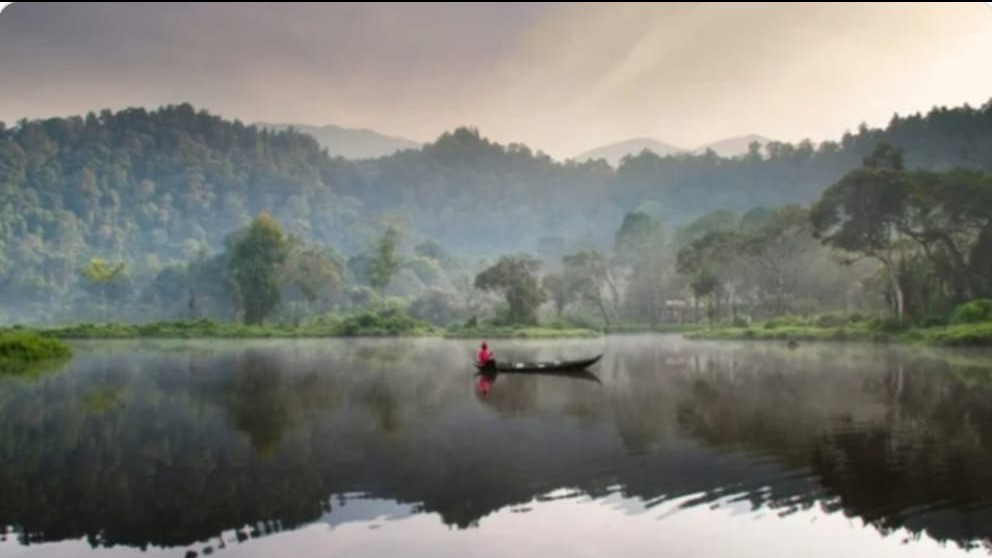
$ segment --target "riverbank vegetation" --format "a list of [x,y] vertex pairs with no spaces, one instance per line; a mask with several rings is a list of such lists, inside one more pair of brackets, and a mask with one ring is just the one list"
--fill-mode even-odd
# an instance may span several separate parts
[[0,374],[28,374],[37,369],[38,365],[67,358],[71,355],[71,349],[67,344],[59,340],[45,337],[33,331],[9,330],[0,330]]
[[441,331],[425,322],[419,321],[400,311],[387,309],[379,311],[371,311],[319,319],[302,325],[274,324],[269,325],[228,323],[206,320],[163,322],[156,322],[141,324],[95,324],[89,323],[40,329],[40,334],[47,337],[69,339],[183,338],[282,338],[307,337],[410,336],[438,335]]
[[[929,114],[897,117],[883,130],[861,129],[838,142],[756,145],[746,154],[725,159],[712,153],[660,157],[649,152],[626,158],[614,169],[600,161],[560,163],[520,145],[500,146],[471,129],[458,129],[421,148],[361,163],[329,158],[308,135],[257,129],[181,106],[0,125],[0,196],[5,200],[0,235],[0,324],[27,324],[51,337],[276,337],[374,335],[444,335],[455,337],[565,336],[637,331],[693,331],[713,337],[921,340],[941,344],[988,344],[983,300],[992,298],[992,146],[987,124],[992,104],[979,108],[934,109]],[[824,316],[859,314],[859,320],[824,326]]]
[[689,339],[749,340],[775,340],[795,342],[804,341],[856,341],[913,343],[962,347],[992,346],[992,320],[967,323],[936,324],[916,326],[890,319],[866,318],[855,315],[848,317],[832,315],[821,316],[808,319],[795,316],[786,316],[747,326],[718,326],[689,332],[684,335]]

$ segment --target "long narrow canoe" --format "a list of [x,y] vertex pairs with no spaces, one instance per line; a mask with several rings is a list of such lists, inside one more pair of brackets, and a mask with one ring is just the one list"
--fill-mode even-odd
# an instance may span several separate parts
[[580,360],[564,361],[532,362],[523,362],[491,361],[484,366],[475,363],[475,365],[480,371],[493,370],[500,372],[575,372],[582,371],[599,361],[603,355],[598,355],[592,358]]

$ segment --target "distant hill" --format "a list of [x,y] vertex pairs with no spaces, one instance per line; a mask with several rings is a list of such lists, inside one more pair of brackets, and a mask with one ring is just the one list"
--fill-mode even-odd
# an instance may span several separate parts
[[604,159],[613,166],[617,166],[623,157],[637,155],[646,150],[663,157],[667,155],[690,152],[694,154],[702,154],[709,148],[722,157],[732,157],[747,153],[750,144],[755,141],[763,146],[772,140],[763,136],[752,134],[727,138],[705,144],[691,150],[678,147],[650,138],[636,138],[610,144],[581,153],[576,158],[579,162],[589,160]]
[[366,159],[386,156],[405,149],[415,149],[421,147],[421,143],[404,138],[389,136],[367,129],[346,128],[334,125],[316,126],[300,124],[287,124],[258,122],[253,125],[281,131],[291,127],[299,132],[313,136],[322,147],[326,148],[331,156],[340,156],[347,159]]
[[610,144],[584,152],[577,156],[575,160],[582,161],[604,159],[613,166],[617,166],[623,157],[629,155],[636,155],[646,150],[662,156],[686,151],[684,149],[661,142],[651,138],[635,138]]
[[751,142],[757,142],[763,146],[773,140],[766,137],[754,134],[749,134],[720,140],[697,147],[693,152],[702,153],[709,149],[723,157],[732,157],[747,153]]

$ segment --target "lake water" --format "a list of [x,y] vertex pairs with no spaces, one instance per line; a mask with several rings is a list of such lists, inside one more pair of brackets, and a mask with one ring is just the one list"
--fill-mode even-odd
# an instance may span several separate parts
[[645,335],[569,341],[494,341],[496,357],[532,360],[606,355],[585,378],[503,374],[481,395],[470,364],[476,343],[438,340],[96,342],[77,345],[76,356],[60,370],[34,379],[0,378],[0,556],[441,556],[914,556],[987,555],[992,547],[992,353],[822,343],[791,350],[781,344],[687,342],[676,336]]

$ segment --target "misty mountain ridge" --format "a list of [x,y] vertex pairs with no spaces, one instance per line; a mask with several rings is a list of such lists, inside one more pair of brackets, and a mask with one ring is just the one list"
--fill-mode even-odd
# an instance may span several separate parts
[[762,147],[773,140],[757,134],[746,134],[722,139],[690,149],[675,146],[652,138],[636,138],[609,144],[586,151],[576,156],[576,160],[581,162],[591,160],[604,159],[615,168],[625,156],[635,156],[644,151],[649,151],[661,157],[683,153],[701,154],[711,150],[721,157],[734,157],[747,153],[751,142],[758,142]]
[[660,156],[664,156],[684,152],[684,149],[650,138],[643,137],[631,139],[609,144],[583,152],[575,157],[577,161],[582,162],[592,160],[604,159],[613,166],[617,166],[623,157],[630,155],[637,155],[644,151],[648,151]]
[[129,277],[141,282],[171,268],[224,249],[227,237],[264,211],[276,219],[287,233],[349,257],[369,249],[367,240],[380,234],[383,220],[402,223],[411,244],[434,240],[451,254],[486,257],[515,252],[544,253],[546,247],[563,246],[572,251],[613,246],[615,232],[627,213],[646,209],[674,228],[707,214],[724,209],[741,214],[756,208],[809,203],[865,159],[881,141],[903,150],[906,169],[961,168],[992,173],[992,102],[980,107],[938,107],[927,112],[893,117],[885,128],[860,127],[831,142],[768,143],[760,160],[684,153],[664,158],[647,150],[623,159],[615,169],[593,162],[558,161],[525,145],[495,143],[471,127],[445,132],[428,145],[364,161],[331,157],[313,136],[297,131],[268,131],[216,116],[187,104],[39,120],[23,120],[0,131],[0,275],[0,305],[8,315],[35,316],[58,309],[79,291],[79,267],[95,257],[127,264]]
[[303,124],[292,124],[257,122],[252,124],[260,128],[267,128],[278,131],[282,131],[292,128],[297,131],[314,137],[322,147],[327,149],[329,155],[342,157],[346,159],[369,159],[391,155],[399,151],[407,149],[418,149],[423,143],[405,138],[386,135],[369,129],[349,128],[333,125],[316,126]]
[[727,138],[705,144],[694,149],[692,153],[703,153],[708,149],[713,151],[722,157],[733,157],[746,154],[751,143],[756,142],[763,147],[774,140],[757,134],[746,134],[748,135],[736,136]]

